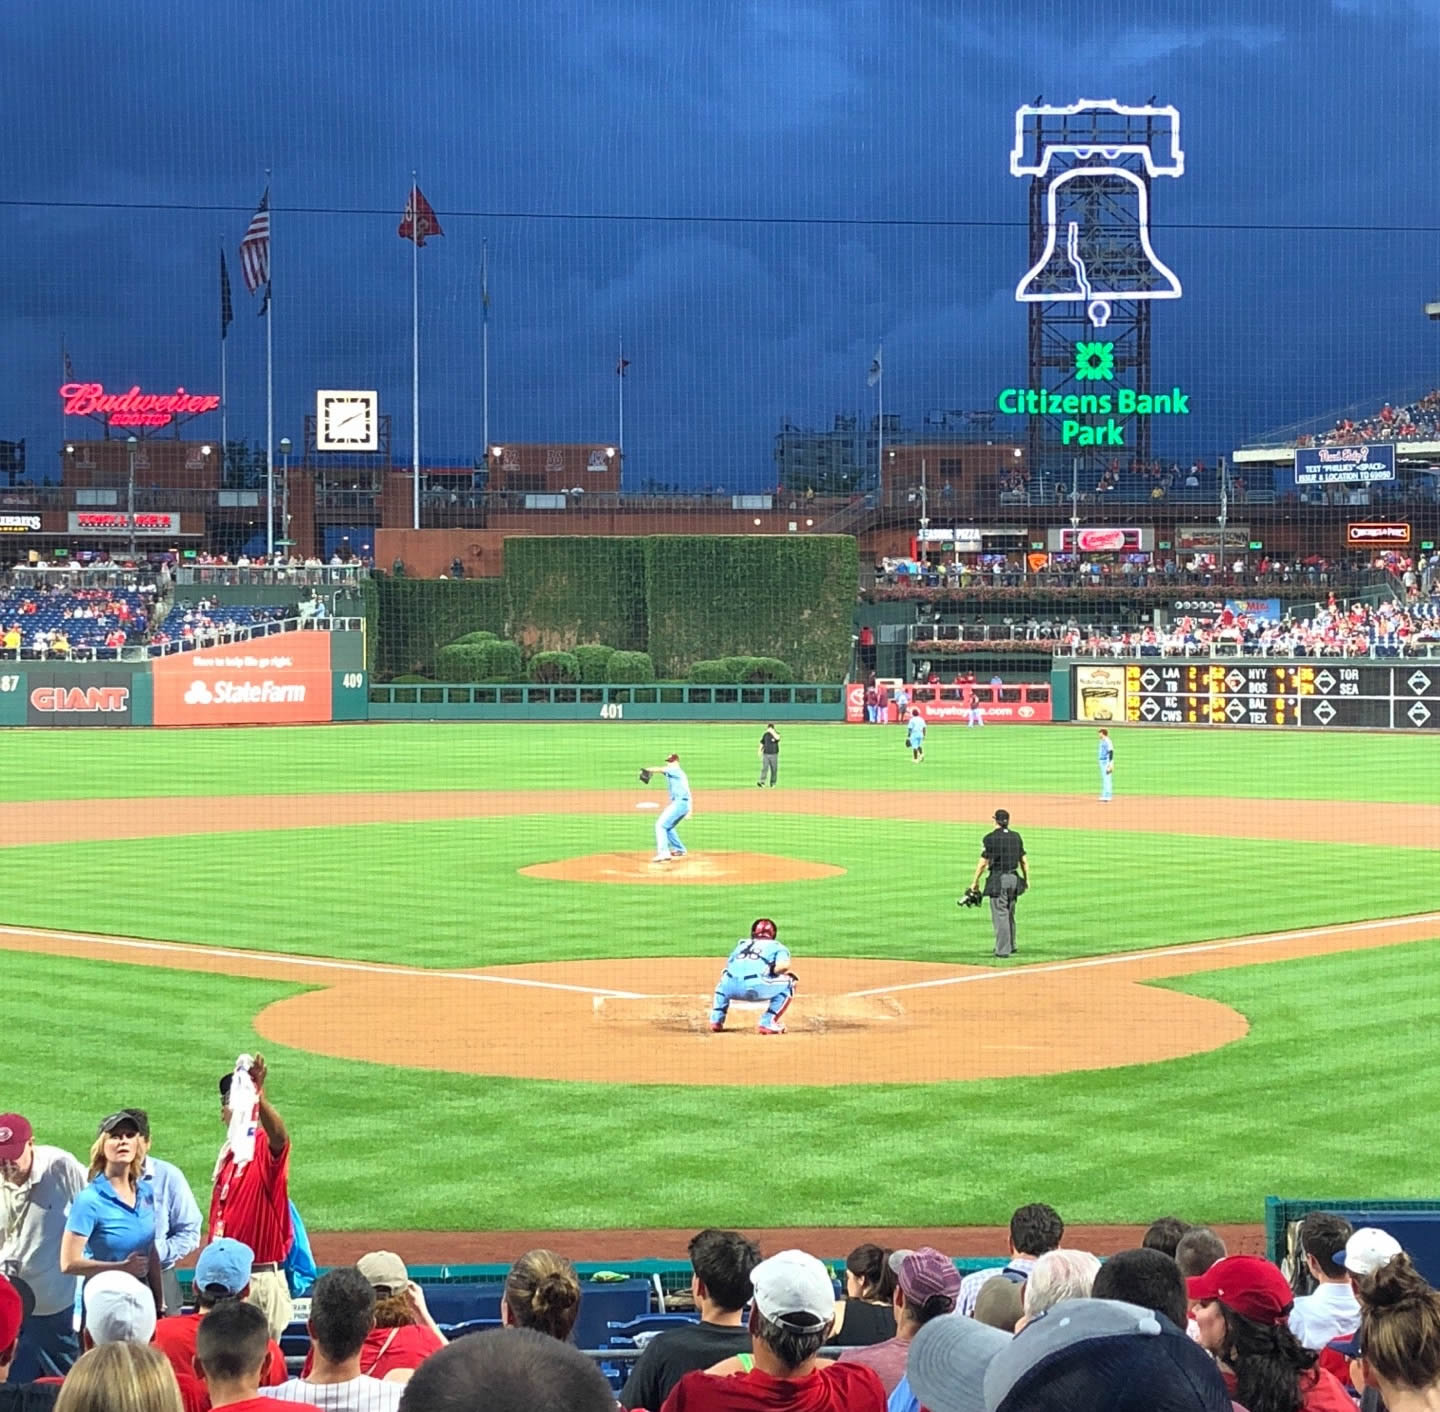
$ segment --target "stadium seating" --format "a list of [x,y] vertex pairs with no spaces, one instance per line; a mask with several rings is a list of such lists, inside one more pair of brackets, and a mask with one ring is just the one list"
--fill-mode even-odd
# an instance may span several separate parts
[[[0,633],[15,626],[21,634],[20,658],[25,659],[48,657],[114,660],[119,654],[117,646],[106,644],[106,638],[124,630],[128,644],[142,641],[149,627],[150,596],[133,589],[49,590],[16,587],[0,598]],[[37,635],[63,633],[70,650],[54,653],[37,645]]]

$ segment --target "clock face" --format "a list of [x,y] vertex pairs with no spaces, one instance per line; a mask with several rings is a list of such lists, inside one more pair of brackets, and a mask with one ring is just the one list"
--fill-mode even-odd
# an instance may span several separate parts
[[317,392],[316,417],[316,451],[374,451],[378,449],[378,394],[374,391],[322,391]]

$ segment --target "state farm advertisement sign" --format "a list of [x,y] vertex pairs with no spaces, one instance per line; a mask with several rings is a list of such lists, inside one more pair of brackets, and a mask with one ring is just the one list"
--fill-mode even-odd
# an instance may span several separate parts
[[154,724],[191,726],[318,723],[332,720],[329,633],[296,631],[229,646],[206,648],[159,658],[154,664]]

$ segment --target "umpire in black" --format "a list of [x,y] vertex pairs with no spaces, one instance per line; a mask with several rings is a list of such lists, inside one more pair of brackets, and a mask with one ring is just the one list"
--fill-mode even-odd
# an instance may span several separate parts
[[992,816],[997,827],[983,837],[982,852],[970,888],[972,895],[979,887],[981,876],[985,876],[984,894],[989,900],[997,958],[1015,954],[1015,907],[1018,896],[1028,888],[1028,874],[1025,850],[1021,836],[1010,829],[1010,815],[1006,809],[998,809]]

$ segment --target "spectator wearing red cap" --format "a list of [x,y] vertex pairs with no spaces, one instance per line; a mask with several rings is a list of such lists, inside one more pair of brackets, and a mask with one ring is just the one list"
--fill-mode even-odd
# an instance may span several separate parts
[[32,1125],[18,1113],[0,1115],[0,1277],[23,1280],[35,1298],[33,1308],[23,1324],[11,1374],[13,1381],[26,1384],[43,1375],[62,1375],[81,1354],[73,1320],[78,1279],[60,1274],[60,1252],[71,1202],[88,1184],[87,1170],[73,1155],[56,1147],[34,1143]]
[[1302,1347],[1286,1322],[1294,1301],[1293,1291],[1277,1267],[1258,1257],[1241,1255],[1221,1259],[1204,1274],[1187,1282],[1201,1343],[1216,1360],[1231,1396],[1251,1412],[1354,1412],[1354,1405],[1337,1378],[1317,1366],[1317,1354]]
[[862,1363],[874,1369],[889,1396],[904,1375],[911,1342],[918,1330],[932,1319],[954,1313],[961,1283],[959,1272],[952,1260],[933,1248],[923,1248],[893,1252],[888,1261],[897,1279],[893,1302],[897,1330],[894,1337],[872,1345],[845,1349],[836,1361]]
[[20,1295],[8,1279],[0,1276],[0,1384],[7,1381],[16,1355],[23,1316],[23,1307]]

